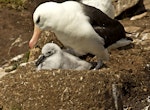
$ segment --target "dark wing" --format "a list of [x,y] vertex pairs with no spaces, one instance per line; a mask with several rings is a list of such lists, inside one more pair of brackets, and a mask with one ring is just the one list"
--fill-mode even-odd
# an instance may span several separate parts
[[86,5],[82,5],[84,11],[86,16],[88,16],[90,18],[89,21],[96,33],[97,33],[105,40],[105,44],[104,47],[106,48],[114,43],[119,40],[126,37],[125,35],[125,31],[124,28],[121,23],[114,19],[112,19],[105,14],[100,10],[96,8]]

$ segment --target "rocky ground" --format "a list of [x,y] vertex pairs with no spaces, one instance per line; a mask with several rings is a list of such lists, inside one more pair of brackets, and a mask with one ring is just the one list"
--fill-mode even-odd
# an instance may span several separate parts
[[[28,42],[31,37],[33,29],[32,18],[31,13],[33,12],[28,9],[24,10],[18,10],[0,5],[0,14],[1,12],[0,21],[0,50],[1,48],[0,57],[0,63],[1,67],[0,71],[0,75],[5,77],[0,78],[0,109],[5,110],[34,110],[32,109],[41,110],[55,110],[59,109],[64,110],[112,110],[115,108],[113,90],[112,84],[116,84],[118,90],[114,93],[118,93],[122,98],[118,98],[117,104],[121,108],[123,104],[124,110],[150,110],[150,54],[150,7],[147,7],[147,12],[140,14],[141,15],[126,18],[119,21],[124,25],[125,29],[128,33],[127,35],[133,38],[133,43],[129,46],[115,50],[110,53],[110,62],[105,62],[105,66],[101,69],[96,71],[91,70],[89,71],[81,71],[61,70],[41,71],[37,72],[34,65],[30,64],[24,67],[20,67],[14,72],[10,71],[16,69],[20,63],[28,61],[29,53]],[[9,60],[17,55],[21,55],[18,57],[22,58],[19,63],[15,61]],[[51,36],[51,34],[43,33],[43,36]],[[37,58],[30,55],[30,60]],[[36,48],[37,52],[39,53],[39,49],[40,48]],[[11,72],[5,72],[4,69]],[[32,49],[31,53],[35,54]],[[42,45],[39,43],[39,47]],[[3,75],[7,74],[6,76]]]

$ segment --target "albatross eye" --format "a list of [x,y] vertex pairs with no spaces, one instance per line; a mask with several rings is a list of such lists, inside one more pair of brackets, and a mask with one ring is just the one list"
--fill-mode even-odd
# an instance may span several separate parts
[[36,23],[37,25],[40,21],[40,15],[36,21]]

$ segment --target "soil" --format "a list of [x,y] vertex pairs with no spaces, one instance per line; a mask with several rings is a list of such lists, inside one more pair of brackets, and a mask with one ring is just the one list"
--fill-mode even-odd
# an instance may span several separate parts
[[[81,71],[59,70],[44,71],[38,72],[34,74],[36,72],[34,66],[24,67],[26,68],[21,68],[15,73],[5,77],[2,80],[0,84],[0,105],[2,102],[1,108],[9,109],[14,110],[31,110],[35,109],[44,110],[66,109],[71,110],[73,109],[78,110],[97,110],[101,108],[101,110],[105,110],[112,109],[110,103],[112,100],[109,96],[110,96],[110,92],[108,88],[111,88],[111,84],[114,82],[122,84],[122,89],[124,108],[128,108],[128,110],[141,110],[149,104],[146,100],[149,95],[150,97],[150,52],[149,47],[150,43],[150,39],[143,43],[136,42],[136,39],[142,39],[142,36],[134,37],[136,36],[131,36],[135,42],[129,46],[115,50],[110,53],[110,58],[109,62],[105,62],[105,66],[101,69],[96,71]],[[28,42],[32,35],[33,30],[32,17],[32,12],[28,10],[18,10],[6,7],[1,7],[0,10],[1,15],[0,16],[0,65],[2,65],[9,61],[9,59],[19,54],[29,52]],[[120,21],[125,27],[134,26],[141,28],[135,33],[140,33],[146,30],[150,33],[150,11],[147,15],[141,19],[132,21],[127,18]],[[95,93],[99,90],[103,91],[99,94],[106,96],[102,98],[97,98],[100,96]],[[105,88],[105,90],[101,90],[100,88]],[[111,99],[105,101],[102,99]],[[101,84],[97,83],[97,82],[101,81]],[[51,88],[49,87],[51,84]],[[64,99],[60,99],[60,97]],[[101,106],[104,105],[104,107]]]
[[26,10],[16,10],[11,8],[1,7],[0,10],[1,15],[0,16],[0,50],[0,65],[2,65],[7,62],[11,58],[22,53],[24,53],[28,51],[29,50],[28,43],[28,42],[32,35],[33,26],[32,23],[32,17],[30,12]]

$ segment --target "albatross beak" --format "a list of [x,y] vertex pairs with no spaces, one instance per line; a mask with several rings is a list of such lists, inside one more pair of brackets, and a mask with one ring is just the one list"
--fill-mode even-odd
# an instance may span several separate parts
[[29,47],[32,48],[34,47],[37,42],[39,37],[41,33],[41,31],[35,24],[34,28],[34,32],[32,37],[29,43]]

